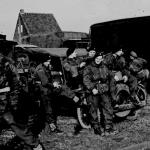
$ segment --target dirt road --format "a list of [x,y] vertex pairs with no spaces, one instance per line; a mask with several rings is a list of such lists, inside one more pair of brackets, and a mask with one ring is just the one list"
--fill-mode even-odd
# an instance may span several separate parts
[[101,137],[94,134],[92,129],[89,130],[85,129],[77,136],[73,136],[74,128],[74,127],[76,123],[75,119],[68,117],[59,117],[58,124],[61,130],[65,132],[61,135],[51,134],[50,135],[47,129],[42,133],[41,139],[43,142],[47,150],[51,149],[52,150],[104,150],[142,150],[148,148],[150,148],[150,106],[146,106],[146,107],[139,111],[138,116],[136,120],[126,120],[122,122],[118,123],[115,124],[115,128],[120,132],[118,134],[114,136],[110,136],[101,138]]
[[[101,137],[94,134],[92,129],[89,130],[85,129],[77,136],[73,135],[74,129],[75,123],[76,125],[76,121],[74,118],[68,117],[59,117],[58,120],[58,124],[59,128],[63,131],[63,135],[51,134],[47,127],[44,131],[43,131],[40,138],[42,142],[43,142],[46,149],[47,150],[146,150],[150,149],[150,105],[149,105],[139,111],[138,116],[136,120],[126,120],[115,124],[115,128],[120,132],[118,134],[114,136],[110,136],[101,138]],[[3,140],[5,139],[0,138],[0,142],[7,142]],[[11,134],[13,134],[12,131]]]

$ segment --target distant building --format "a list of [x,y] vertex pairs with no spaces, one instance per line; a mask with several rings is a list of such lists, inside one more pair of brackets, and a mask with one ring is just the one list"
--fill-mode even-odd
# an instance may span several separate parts
[[89,37],[87,33],[79,32],[72,32],[64,31],[63,34],[64,32],[63,43],[62,47],[69,47],[73,45],[78,48],[87,48],[89,43]]
[[88,37],[88,34],[87,33],[77,32],[63,32],[59,26],[53,14],[37,13],[26,13],[22,8],[19,13],[17,22],[14,34],[13,40],[21,44],[29,44],[36,45],[40,47],[51,47],[49,48],[57,47],[61,47],[63,46],[63,42],[70,39],[79,39],[83,38]]

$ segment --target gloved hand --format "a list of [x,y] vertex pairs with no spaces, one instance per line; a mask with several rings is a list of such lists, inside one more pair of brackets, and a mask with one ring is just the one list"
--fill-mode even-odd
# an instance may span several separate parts
[[56,88],[60,88],[61,86],[58,82],[54,81],[56,82],[53,82],[53,86]]
[[125,74],[123,77],[124,82],[127,82],[128,78]]
[[94,95],[98,94],[98,90],[94,88],[92,91],[92,92]]
[[86,62],[82,62],[80,65],[80,68],[84,67],[86,64]]
[[11,112],[6,112],[8,113],[4,113],[3,116],[4,120],[9,124],[11,124],[15,123],[14,118]]
[[62,72],[60,70],[59,75],[62,75]]
[[56,129],[56,125],[54,123],[50,123],[49,126],[51,131],[54,131]]
[[115,81],[119,81],[119,78],[116,74],[114,77]]
[[80,99],[76,96],[74,96],[73,100],[76,104],[79,100]]

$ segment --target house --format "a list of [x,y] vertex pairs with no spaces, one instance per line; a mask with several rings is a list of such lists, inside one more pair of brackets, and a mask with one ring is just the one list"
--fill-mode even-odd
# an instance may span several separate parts
[[85,33],[75,32],[66,32],[62,31],[55,18],[53,14],[37,13],[28,13],[21,9],[19,13],[17,22],[14,34],[13,40],[19,43],[20,44],[29,44],[36,45],[40,47],[50,48],[57,47],[62,47],[64,41],[74,38],[75,40],[76,38],[81,39],[82,37],[86,37],[89,35]]
[[69,46],[73,45],[78,48],[87,48],[89,44],[90,41],[89,36],[87,33],[79,32],[75,32],[63,31],[63,36],[64,34],[63,38],[63,42],[62,47],[71,47]]

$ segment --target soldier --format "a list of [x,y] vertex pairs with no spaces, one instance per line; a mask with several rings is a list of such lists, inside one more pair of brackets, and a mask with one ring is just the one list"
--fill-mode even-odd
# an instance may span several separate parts
[[[121,50],[118,51],[114,53],[109,53],[104,56],[104,62],[103,60],[104,64],[109,68],[109,70],[113,71],[111,70],[115,70],[118,69],[116,70],[123,68],[119,65],[124,65],[121,63],[123,63],[122,60],[123,60],[123,56],[124,52]],[[119,64],[118,63],[119,61]]]
[[116,87],[116,81],[119,80],[118,76],[115,76],[115,72],[119,72],[122,74],[120,74],[121,76],[120,77],[125,81],[123,82],[127,82],[127,76],[124,72],[126,66],[126,62],[124,56],[123,57],[124,53],[122,50],[120,50],[114,53],[110,53],[105,56],[104,61],[105,65],[108,67],[111,72],[110,88],[110,92],[112,96],[113,99],[114,97],[114,95]]
[[[82,64],[82,59],[76,57],[77,55],[76,50],[75,52],[75,47],[70,47],[67,51],[66,53],[67,57],[64,61],[63,64],[63,66],[67,76],[67,81],[68,81],[66,85],[62,85],[61,90],[61,95],[65,96],[71,99],[76,103],[78,103],[79,99],[79,97],[77,97],[75,92],[72,91],[75,89],[79,89],[77,90],[81,89],[83,81],[82,80],[82,73],[81,68],[84,67],[85,63],[83,62]],[[78,121],[77,122],[77,123],[75,127],[74,126],[75,131],[74,134],[76,135],[80,132],[82,128]]]
[[67,79],[69,79],[67,83],[68,86],[72,89],[77,89],[80,82],[78,80],[79,75],[78,68],[78,64],[77,60],[78,61],[76,57],[77,55],[77,54],[74,47],[72,47],[68,49],[66,53],[67,57],[64,61],[63,63],[63,67],[64,67],[66,73]]
[[138,81],[137,74],[142,67],[140,63],[141,63],[140,60],[137,59],[137,54],[133,51],[131,51],[129,55],[127,54],[126,53],[126,58],[127,66],[126,64],[125,74],[127,75],[128,79],[127,83],[128,83],[130,89],[131,97],[132,102],[133,100],[134,105],[141,105],[140,100],[139,102],[136,98],[136,92],[138,84]]
[[82,68],[89,64],[93,59],[96,54],[96,50],[94,49],[90,49],[88,52],[87,56],[84,58],[80,64],[80,68]]
[[[0,101],[0,113],[1,117],[11,128],[19,139],[24,142],[24,147],[27,147],[34,150],[40,150],[44,149],[42,145],[41,145],[37,136],[32,132],[31,128],[28,127],[28,122],[27,120],[26,124],[22,123],[23,119],[24,121],[23,114],[20,110],[19,112],[21,99],[20,96],[21,86],[18,73],[17,73],[16,69],[9,59],[7,59],[7,57],[0,54],[0,93],[1,97]],[[22,120],[18,120],[19,117]],[[24,110],[27,111],[29,110]],[[27,119],[28,121],[28,116]]]
[[102,131],[101,131],[98,119],[98,115],[97,110],[99,108],[101,113],[103,117],[101,118],[103,118],[101,122],[103,126],[104,130],[106,134],[107,135],[111,133],[114,133],[113,124],[112,125],[113,112],[110,99],[109,90],[109,83],[110,73],[107,67],[102,63],[103,59],[102,56],[97,56],[97,54],[92,62],[92,63],[87,66],[84,71],[83,80],[84,84],[89,92],[88,101],[90,104],[91,123],[92,126],[95,134],[103,135]]
[[51,132],[60,133],[62,133],[62,131],[58,129],[57,124],[57,117],[55,113],[54,112],[52,105],[53,93],[52,93],[54,88],[57,87],[57,89],[59,85],[56,83],[53,84],[52,82],[51,69],[50,59],[49,59],[43,63],[39,64],[36,68],[35,73],[35,79],[37,84],[38,82],[40,89],[41,93],[41,97],[42,103],[43,104],[46,117],[46,122],[48,123],[51,130]]
[[130,70],[132,74],[136,76],[138,80],[143,81],[145,84],[146,82],[149,77],[149,70],[147,68],[147,61],[145,59],[138,57],[136,53],[133,51],[131,51],[130,54],[130,60],[131,60],[129,64],[129,70]]

